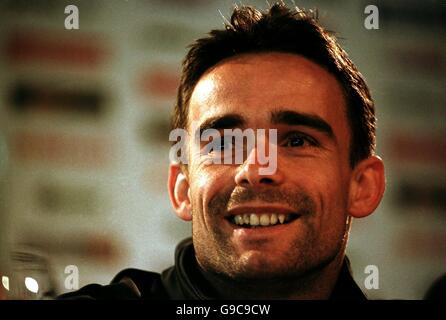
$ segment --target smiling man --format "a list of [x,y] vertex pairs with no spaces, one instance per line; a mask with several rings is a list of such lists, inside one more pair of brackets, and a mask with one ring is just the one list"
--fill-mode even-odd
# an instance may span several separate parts
[[[362,218],[372,213],[380,203],[385,185],[383,161],[375,155],[375,124],[374,105],[364,79],[333,37],[321,27],[311,13],[277,4],[262,13],[250,7],[237,7],[225,29],[212,31],[208,37],[197,40],[191,47],[184,61],[183,71],[173,118],[173,129],[184,129],[190,136],[210,130],[218,132],[222,138],[194,143],[192,138],[187,140],[187,163],[171,162],[169,169],[168,190],[174,210],[181,219],[192,222],[192,239],[185,240],[177,246],[175,265],[160,275],[132,269],[121,272],[109,286],[86,287],[70,297],[82,295],[97,298],[136,296],[144,298],[187,299],[239,298],[250,299],[365,299],[363,294],[351,277],[345,252],[352,218]],[[230,129],[274,132],[274,140],[270,134],[264,136],[266,150],[277,163],[274,171],[263,175],[260,169],[266,165],[259,160],[259,143],[249,148],[238,145],[224,135]],[[241,148],[245,151],[242,163],[208,162],[209,158],[221,158],[226,150]]]
[[[218,283],[217,289],[222,296],[265,297],[327,298],[333,287],[343,261],[350,220],[349,209],[353,215],[364,215],[349,208],[358,204],[348,199],[349,195],[354,171],[350,166],[349,157],[350,134],[343,91],[336,78],[319,65],[299,55],[275,52],[261,53],[244,53],[222,61],[207,71],[200,79],[192,93],[189,104],[189,121],[205,122],[209,117],[236,118],[230,125],[245,128],[277,128],[277,171],[270,175],[260,175],[257,161],[248,161],[241,165],[203,165],[192,145],[188,167],[183,169],[177,164],[171,164],[169,184],[172,202],[178,215],[185,220],[193,220],[193,241],[197,262],[211,283]],[[372,171],[381,162],[374,157],[360,166]],[[361,172],[356,180],[367,179],[363,173],[374,176],[374,172]],[[212,81],[212,89],[203,91],[201,85]],[[250,151],[248,157],[255,157],[255,148]],[[236,223],[239,216],[244,220],[243,224]]]

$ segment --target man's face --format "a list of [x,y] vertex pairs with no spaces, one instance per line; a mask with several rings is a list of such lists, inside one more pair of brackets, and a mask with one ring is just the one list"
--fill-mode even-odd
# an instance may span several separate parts
[[[336,78],[318,65],[298,55],[279,53],[263,53],[242,55],[223,61],[203,75],[193,91],[190,102],[189,123],[212,123],[223,134],[223,128],[277,129],[277,169],[272,175],[259,175],[259,162],[246,161],[242,164],[210,164],[205,161],[206,157],[199,156],[207,142],[203,142],[199,145],[190,144],[188,176],[193,217],[193,240],[197,259],[202,268],[237,279],[273,278],[299,275],[325,265],[343,253],[349,229],[347,210],[349,184],[351,172],[349,165],[349,151],[350,131],[346,114],[346,104],[342,89]],[[268,217],[269,226],[250,226],[257,219],[252,214],[265,222]],[[256,147],[245,158],[255,159]],[[235,224],[236,219],[247,219],[248,224]],[[271,225],[280,218],[286,217],[284,223],[279,221]]]

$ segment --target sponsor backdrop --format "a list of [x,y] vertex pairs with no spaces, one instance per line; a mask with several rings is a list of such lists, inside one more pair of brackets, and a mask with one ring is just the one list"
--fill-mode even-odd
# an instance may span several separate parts
[[[172,109],[179,77],[181,59],[186,51],[186,45],[212,28],[221,28],[234,1],[175,0],[163,1],[112,0],[108,1],[5,0],[0,3],[0,224],[0,298],[43,298],[46,291],[50,295],[63,293],[92,282],[106,284],[121,268],[132,267],[160,271],[173,263],[173,252],[177,242],[190,234],[190,226],[176,218],[169,204],[166,189],[169,142],[169,115]],[[444,40],[446,7],[438,1],[374,1],[377,16],[365,21],[371,12],[367,1],[295,1],[308,9],[318,7],[321,20],[341,37],[341,41],[368,81],[375,98],[379,120],[378,135],[379,151],[386,163],[388,184],[384,201],[373,216],[355,221],[348,250],[357,282],[372,299],[421,299],[433,281],[446,271],[446,186],[445,101],[446,49]],[[379,282],[367,286],[368,270],[379,272]],[[266,8],[264,0],[244,2]]]

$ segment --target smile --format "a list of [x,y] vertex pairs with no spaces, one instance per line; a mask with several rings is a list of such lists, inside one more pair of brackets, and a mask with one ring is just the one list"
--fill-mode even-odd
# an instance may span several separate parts
[[281,214],[273,213],[246,213],[244,214],[238,214],[227,218],[231,223],[245,228],[260,227],[266,227],[273,226],[279,224],[286,224],[295,220],[300,216],[297,214],[289,214],[279,213]]

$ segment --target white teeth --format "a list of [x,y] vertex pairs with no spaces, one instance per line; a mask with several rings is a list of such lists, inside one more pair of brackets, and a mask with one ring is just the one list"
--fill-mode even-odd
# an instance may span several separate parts
[[272,213],[273,214],[266,213],[260,214],[250,213],[252,214],[235,215],[232,222],[238,225],[265,226],[275,225],[279,223],[282,224],[288,221],[289,216],[284,214],[280,214]]
[[235,223],[238,225],[243,225],[244,220],[242,216],[240,215],[236,215],[234,219],[235,219]]
[[271,225],[270,224],[270,218],[268,214],[262,214],[260,217],[260,225],[265,226]]
[[260,223],[258,215],[254,214],[251,214],[250,217],[250,224],[251,226],[255,226],[259,225],[259,221]]
[[271,225],[275,225],[277,223],[278,219],[277,214],[275,214],[273,213],[270,218],[270,223]]
[[285,215],[283,214],[279,214],[278,217],[280,223],[283,224],[285,220]]

